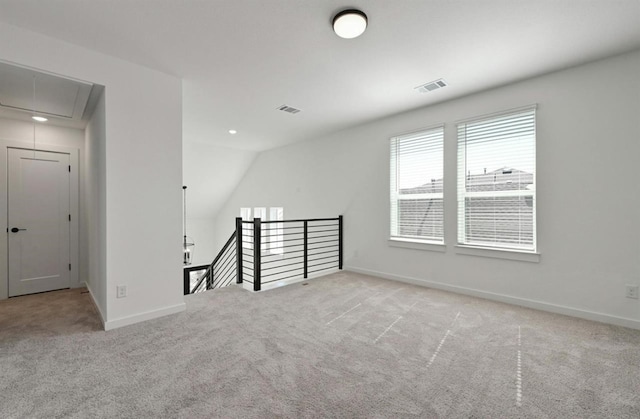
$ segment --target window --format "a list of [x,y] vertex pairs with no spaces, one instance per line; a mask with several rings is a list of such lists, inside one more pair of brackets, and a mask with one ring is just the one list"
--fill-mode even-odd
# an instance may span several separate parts
[[[271,253],[276,254],[283,254],[284,227],[283,223],[278,223],[274,224],[261,224],[261,249],[264,253],[268,246]],[[282,207],[275,207],[269,208],[269,219],[267,219],[267,209],[264,207],[257,207],[253,209],[253,218],[251,208],[240,208],[240,215],[243,221],[252,221],[256,218],[260,218],[263,221],[276,221],[284,219]],[[243,248],[249,249],[253,249],[253,224],[243,224],[242,230],[243,238]]]
[[[261,221],[267,221],[267,216],[266,218],[267,213],[266,208],[262,207],[257,207],[255,208],[254,209],[254,220],[260,217]],[[262,224],[261,227],[261,238],[260,236],[261,244],[261,251],[267,250],[266,249],[267,242],[265,236],[266,232],[265,231],[265,226],[267,225]]]
[[535,107],[458,124],[458,244],[505,249],[531,251],[536,251],[536,227],[535,148],[536,144],[535,121]]
[[[270,253],[275,254],[283,254],[284,238],[284,223],[274,223],[270,224],[269,241],[269,249]],[[283,207],[270,207],[270,221],[279,221],[284,219],[283,214]]]
[[439,127],[416,133],[391,138],[390,168],[391,232],[391,239],[406,239],[438,243],[444,243],[443,228],[443,140],[444,126]]
[[[242,234],[243,238],[242,243],[242,247],[248,249],[252,249],[253,247],[252,243],[253,231],[252,225],[243,223],[242,226]],[[251,208],[240,208],[240,215],[243,221],[252,221],[251,214]]]

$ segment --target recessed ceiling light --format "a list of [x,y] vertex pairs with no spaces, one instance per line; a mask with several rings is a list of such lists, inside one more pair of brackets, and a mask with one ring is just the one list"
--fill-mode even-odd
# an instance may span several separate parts
[[366,29],[368,21],[366,14],[359,10],[353,9],[349,9],[338,13],[333,20],[333,28],[335,33],[342,38],[349,39],[355,38],[361,35]]
[[32,120],[33,119],[39,122],[44,122],[48,121],[48,119],[44,117],[38,116],[32,116]]
[[232,135],[237,133],[237,131],[233,129],[232,129],[228,131],[230,135],[231,133]]

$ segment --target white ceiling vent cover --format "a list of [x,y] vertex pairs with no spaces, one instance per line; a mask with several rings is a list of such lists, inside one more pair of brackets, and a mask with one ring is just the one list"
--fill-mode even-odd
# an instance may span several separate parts
[[421,93],[426,93],[445,87],[449,85],[442,79],[437,79],[439,80],[436,80],[414,88],[415,89],[419,91]]
[[301,110],[285,105],[281,105],[283,106],[278,107],[278,111],[279,110],[293,114],[295,114],[301,112]]

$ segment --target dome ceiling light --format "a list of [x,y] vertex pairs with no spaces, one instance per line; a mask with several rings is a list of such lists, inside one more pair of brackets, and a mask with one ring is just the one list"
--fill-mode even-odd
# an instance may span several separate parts
[[342,38],[349,39],[355,38],[363,34],[367,27],[368,21],[366,14],[359,10],[353,9],[349,9],[340,12],[333,18],[333,28],[335,33]]

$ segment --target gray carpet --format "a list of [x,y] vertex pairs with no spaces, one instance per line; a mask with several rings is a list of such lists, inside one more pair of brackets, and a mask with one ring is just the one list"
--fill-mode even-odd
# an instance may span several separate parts
[[522,417],[583,418],[640,418],[640,332],[346,272],[253,295],[235,286],[187,297],[187,312],[103,333],[87,293],[71,290],[0,301],[0,418],[120,417],[125,418],[263,418],[360,417],[373,418],[406,417],[434,418],[443,417],[486,418]]

